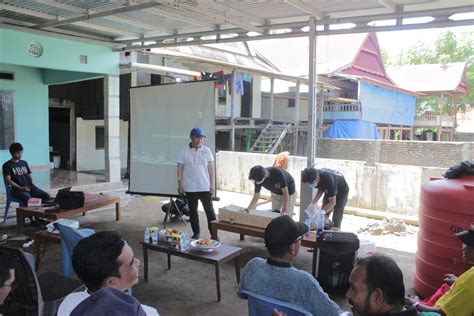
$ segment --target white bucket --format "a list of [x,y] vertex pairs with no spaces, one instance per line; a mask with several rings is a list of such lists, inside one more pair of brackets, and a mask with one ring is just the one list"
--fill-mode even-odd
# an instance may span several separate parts
[[367,240],[361,239],[360,242],[360,246],[357,252],[356,253],[356,257],[359,258],[364,258],[370,256],[371,256],[376,253],[376,247],[374,242]]
[[53,155],[53,160],[54,168],[56,169],[60,168],[61,160],[61,156],[59,155]]

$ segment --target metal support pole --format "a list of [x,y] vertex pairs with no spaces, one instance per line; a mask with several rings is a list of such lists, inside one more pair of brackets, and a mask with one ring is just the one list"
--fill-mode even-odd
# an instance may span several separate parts
[[319,94],[319,110],[318,123],[319,139],[322,139],[323,137],[323,116],[324,98],[324,87],[321,87]]
[[232,75],[231,86],[228,91],[231,91],[231,96],[230,94],[231,100],[231,108],[230,112],[231,120],[231,130],[230,135],[231,147],[231,151],[235,151],[235,122],[234,109],[236,105],[235,102],[235,88],[234,90],[235,85],[236,73],[235,69],[232,70]]
[[274,113],[274,77],[272,77],[270,83],[271,84],[270,89],[270,121],[273,121]]
[[309,87],[308,110],[308,136],[309,140],[308,145],[308,157],[307,166],[310,167],[314,165],[316,153],[316,124],[317,120],[316,113],[317,86],[316,63],[316,20],[314,16],[310,17],[309,46]]
[[296,86],[295,105],[295,115],[294,119],[295,127],[295,144],[294,153],[293,153],[296,157],[298,154],[298,146],[299,126],[299,120],[300,100],[300,85],[301,85],[300,81],[297,81]]
[[439,124],[437,136],[437,140],[440,141],[442,140],[442,124],[443,120],[444,104],[444,93],[441,93],[440,100],[440,109]]
[[[311,16],[309,23],[309,76],[308,121],[308,137],[307,166],[310,167],[314,165],[316,153],[316,106],[317,93],[316,56],[316,20],[314,16]],[[300,221],[304,221],[304,210],[311,201],[312,200],[313,190],[309,188],[301,183],[300,186]]]

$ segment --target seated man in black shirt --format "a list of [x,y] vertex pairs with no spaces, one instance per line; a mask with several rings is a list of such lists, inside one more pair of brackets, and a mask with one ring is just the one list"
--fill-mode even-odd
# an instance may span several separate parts
[[296,198],[295,183],[293,177],[286,171],[278,167],[269,167],[265,168],[262,166],[258,165],[251,168],[249,176],[249,180],[253,180],[255,183],[255,193],[247,209],[255,209],[255,208],[260,197],[260,192],[262,186],[271,192],[272,199],[272,210],[279,210],[282,215],[292,215]]
[[333,230],[340,230],[345,206],[348,198],[349,188],[343,175],[336,171],[324,168],[318,170],[314,168],[307,168],[302,171],[301,181],[317,191],[312,201],[308,206],[309,209],[314,208],[321,197],[324,193],[322,208],[327,216],[333,211],[332,219],[333,223]]
[[3,164],[2,169],[3,175],[11,189],[12,196],[20,200],[20,206],[26,206],[28,201],[32,197],[41,198],[43,202],[51,199],[50,195],[34,185],[31,175],[31,171],[26,161],[22,160],[23,148],[20,143],[12,143],[9,149],[12,158]]

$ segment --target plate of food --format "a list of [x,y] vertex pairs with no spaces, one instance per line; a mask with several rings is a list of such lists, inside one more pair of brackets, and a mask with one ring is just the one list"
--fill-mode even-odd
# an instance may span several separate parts
[[191,242],[191,246],[198,249],[199,250],[204,251],[208,251],[208,252],[212,251],[220,246],[221,244],[219,241],[213,240],[209,238],[203,238],[205,239],[200,239],[194,240]]

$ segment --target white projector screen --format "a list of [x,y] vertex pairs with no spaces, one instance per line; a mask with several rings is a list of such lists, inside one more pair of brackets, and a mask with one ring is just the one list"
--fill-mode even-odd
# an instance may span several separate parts
[[207,135],[204,144],[210,148],[215,158],[215,90],[213,81],[200,81],[185,83],[138,87],[130,89],[130,171],[129,192],[136,194],[167,196],[177,196],[177,154],[190,143],[189,133],[193,127],[202,127]]

